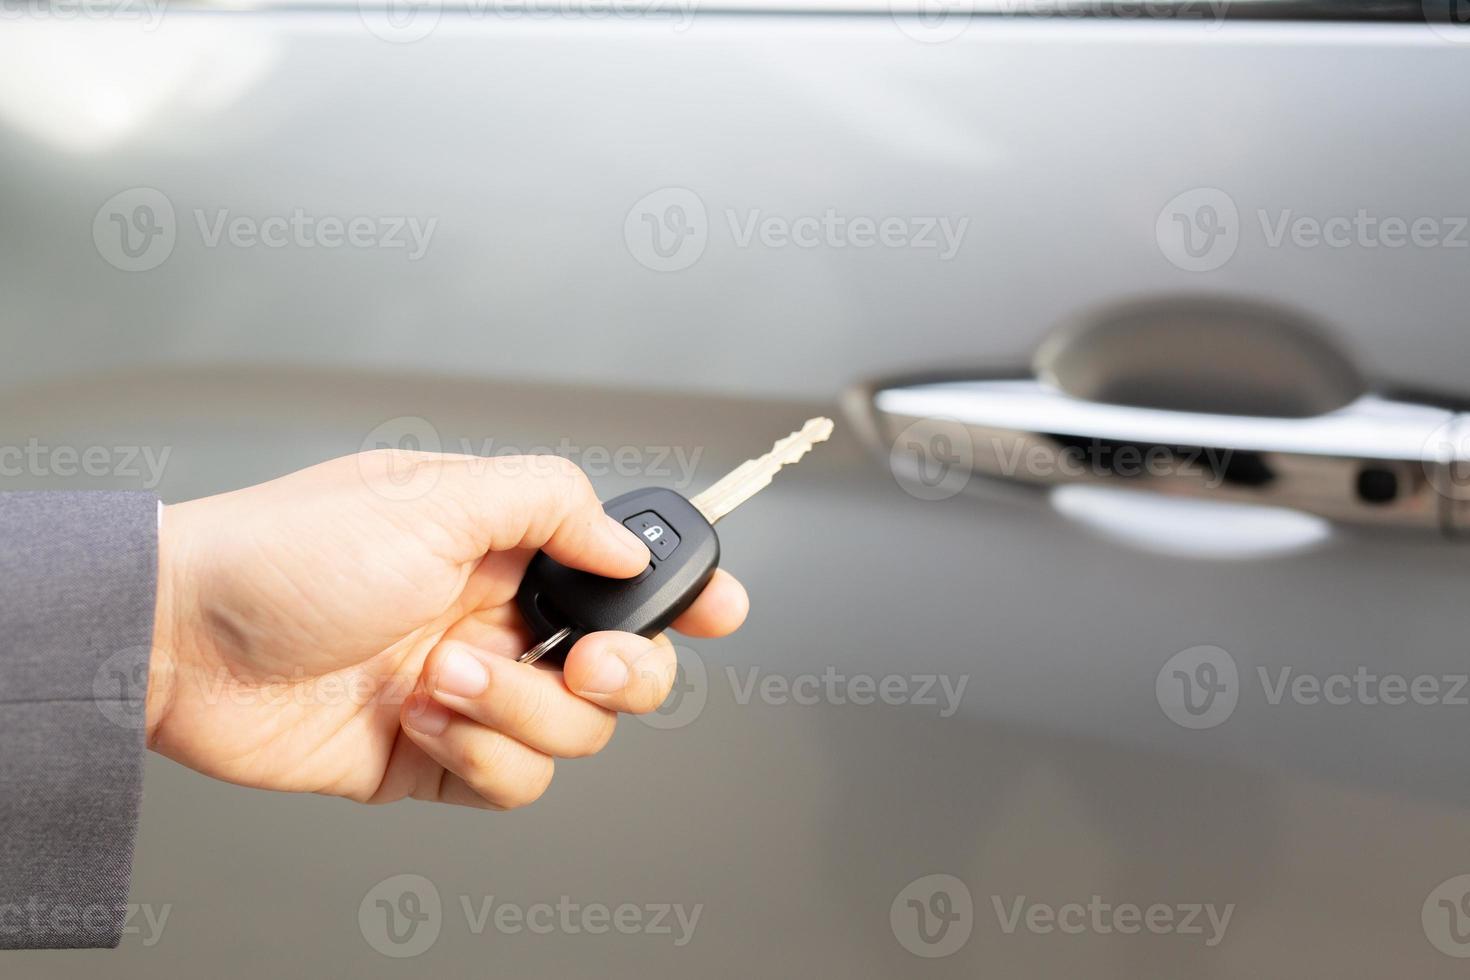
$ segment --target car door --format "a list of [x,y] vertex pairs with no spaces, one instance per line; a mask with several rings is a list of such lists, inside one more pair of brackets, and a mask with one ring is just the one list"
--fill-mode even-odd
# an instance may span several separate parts
[[[260,481],[321,459],[386,444],[478,453],[556,451],[580,462],[606,497],[651,482],[693,493],[814,413],[837,416],[837,436],[722,524],[723,563],[751,587],[751,620],[727,641],[680,640],[682,677],[663,711],[623,726],[602,757],[564,765],[545,800],[505,816],[250,793],[151,759],[127,935],[106,966],[115,977],[429,974],[974,976],[1330,974],[1452,976],[1469,949],[1462,546],[1436,526],[1452,490],[1425,483],[1466,392],[1464,165],[1470,138],[1448,109],[1468,78],[1463,29],[1410,3],[923,8],[906,4],[378,5],[115,8],[17,7],[0,38],[0,317],[11,355],[0,361],[3,488],[138,486],[176,501]],[[990,408],[1018,421],[1000,445],[974,397],[997,381],[1090,413],[1049,429],[1009,387]],[[1414,423],[1429,463],[1365,445],[1364,399]],[[1287,449],[1331,464],[1284,499],[1238,467],[1278,464]],[[1079,479],[992,466],[996,454],[1063,445],[1084,465]],[[1359,477],[1387,459],[1420,496],[1375,511]],[[1122,446],[1170,448],[1159,484],[1117,472]],[[74,976],[96,966],[77,954],[16,956],[27,976]],[[1099,407],[1185,428],[1124,432]]]

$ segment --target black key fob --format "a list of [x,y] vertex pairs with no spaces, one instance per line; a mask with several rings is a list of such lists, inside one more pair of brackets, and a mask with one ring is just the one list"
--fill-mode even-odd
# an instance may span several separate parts
[[672,489],[649,487],[625,494],[604,503],[604,510],[642,539],[651,552],[650,565],[634,579],[606,578],[564,566],[539,551],[530,562],[517,595],[517,605],[539,643],[566,626],[573,632],[542,656],[559,664],[579,636],[600,630],[618,630],[651,637],[665,629],[692,604],[713,575],[719,560],[719,542],[715,529],[691,503]]

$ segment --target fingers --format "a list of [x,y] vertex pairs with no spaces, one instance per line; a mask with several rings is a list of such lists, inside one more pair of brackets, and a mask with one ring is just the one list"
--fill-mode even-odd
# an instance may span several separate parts
[[694,603],[672,624],[674,629],[689,636],[708,638],[719,638],[734,632],[743,622],[749,610],[749,597],[740,582],[722,569],[718,569]]
[[423,673],[424,688],[436,702],[478,723],[504,733],[541,752],[558,757],[581,757],[594,754],[606,746],[616,726],[616,713],[571,693],[558,672],[530,668],[511,658],[476,649],[465,643],[443,642],[429,655]]
[[662,636],[652,641],[628,633],[600,632],[581,638],[569,653],[563,672],[546,671],[454,641],[442,642],[427,659],[419,691],[406,701],[399,721],[409,739],[447,772],[431,796],[438,801],[508,810],[536,801],[549,785],[554,770],[553,756],[585,756],[600,750],[612,735],[617,711],[647,713],[663,703],[672,685],[677,665],[672,647]]
[[606,631],[588,634],[576,642],[567,656],[563,669],[564,684],[573,692],[610,710],[639,714],[651,712],[659,707],[667,697],[674,681],[677,664],[675,652],[667,640],[661,636],[652,641],[630,633]]
[[648,566],[649,551],[636,535],[606,515],[587,476],[574,463],[553,455],[503,457],[444,456],[433,458],[440,470],[425,500],[449,521],[451,538],[462,551],[457,557],[465,561],[486,552],[541,549],[564,564],[609,577],[632,577]]
[[550,784],[554,769],[553,758],[515,739],[455,713],[420,692],[406,701],[401,718],[404,731],[424,752],[447,771],[433,798],[439,801],[495,809],[510,809],[530,804],[540,797]]

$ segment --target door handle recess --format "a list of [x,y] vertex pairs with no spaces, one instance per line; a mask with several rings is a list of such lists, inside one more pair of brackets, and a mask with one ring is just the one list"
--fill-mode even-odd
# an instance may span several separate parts
[[1288,507],[1341,522],[1451,530],[1470,528],[1470,416],[1438,407],[1364,395],[1336,410],[1308,417],[1265,417],[1144,408],[1077,398],[1031,376],[867,387],[854,394],[868,436],[888,457],[901,479],[931,482],[972,476],[1044,486],[1081,483],[1124,487],[1186,497]]

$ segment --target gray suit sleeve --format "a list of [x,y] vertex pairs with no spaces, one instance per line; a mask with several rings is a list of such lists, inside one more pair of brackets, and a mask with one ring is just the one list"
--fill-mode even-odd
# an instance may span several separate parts
[[124,924],[142,783],[144,745],[143,708],[152,635],[157,561],[157,500],[152,494],[124,492],[58,492],[50,493],[0,493],[0,948],[116,947]]

